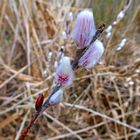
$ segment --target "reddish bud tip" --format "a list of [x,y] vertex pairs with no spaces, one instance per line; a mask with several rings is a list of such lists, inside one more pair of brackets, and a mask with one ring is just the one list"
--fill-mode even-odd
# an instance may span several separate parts
[[28,131],[28,129],[24,129],[22,132],[22,135],[25,136],[27,135]]
[[19,140],[24,140],[25,137],[24,136],[20,136]]
[[23,129],[23,130],[21,134],[21,135],[18,140],[24,140],[26,135],[27,135],[28,131],[28,129]]
[[42,95],[43,94],[39,95],[36,101],[35,106],[36,110],[38,111],[41,107],[42,105],[44,100],[44,96]]

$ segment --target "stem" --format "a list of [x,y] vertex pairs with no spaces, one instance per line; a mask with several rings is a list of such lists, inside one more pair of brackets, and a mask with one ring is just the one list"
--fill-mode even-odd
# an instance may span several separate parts
[[54,88],[52,92],[52,93],[48,98],[43,104],[41,108],[39,109],[31,120],[29,124],[26,129],[23,130],[20,138],[18,139],[20,140],[24,140],[25,137],[28,133],[31,128],[34,124],[38,117],[42,115],[42,114],[50,105],[49,106],[49,101],[53,94],[60,89],[61,86],[57,84]]
[[[23,130],[23,132],[19,140],[24,140],[25,137],[31,128],[32,127],[39,116],[42,115],[43,112],[50,106],[49,101],[53,94],[55,94],[61,87],[60,83],[59,85],[58,83],[54,88],[52,92],[45,102],[43,104],[39,110],[38,110],[34,116],[25,130]],[[86,46],[85,48],[79,50],[78,49],[76,53],[77,53],[75,60],[72,62],[72,66],[73,70],[76,70],[78,68],[78,64],[79,60],[84,54],[87,50],[88,49]],[[93,37],[93,38],[90,43],[90,45],[95,42],[96,39],[101,35],[105,28],[105,24],[102,24],[97,30],[94,36]]]

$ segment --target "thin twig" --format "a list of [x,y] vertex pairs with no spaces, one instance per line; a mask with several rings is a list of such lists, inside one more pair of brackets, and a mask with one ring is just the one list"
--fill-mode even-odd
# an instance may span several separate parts
[[84,140],[72,130],[68,127],[56,119],[47,113],[45,111],[43,114],[48,117],[48,118],[52,120],[56,123],[58,124],[71,133],[71,135],[77,136],[76,137],[80,140]]
[[[50,106],[49,101],[50,99],[53,95],[54,94],[62,87],[60,84],[56,84],[56,85],[53,90],[49,97],[47,99],[43,104],[41,108],[40,106],[40,109],[36,112],[34,116],[31,120],[31,121],[28,126],[27,129],[27,133],[25,134],[27,134],[29,130],[33,125],[38,117]],[[97,30],[94,36],[93,37],[92,41],[89,43],[91,44],[99,37],[104,30],[105,26],[105,24],[102,24]],[[84,54],[87,50],[87,48],[85,49],[83,49],[80,55],[72,62],[72,66],[73,70],[76,70],[78,67],[78,62],[79,60]]]
[[140,129],[139,129],[128,124],[120,121],[112,118],[106,115],[99,112],[97,112],[91,109],[89,109],[83,106],[70,104],[69,103],[65,103],[63,104],[69,107],[73,107],[74,105],[75,108],[84,110],[92,113],[96,115],[104,118],[111,121],[121,125],[130,129],[137,132],[138,133],[140,133]]
[[20,135],[22,130],[23,129],[28,116],[30,112],[30,108],[25,115],[21,124],[20,127],[19,131],[17,133],[15,140],[19,140]]
[[42,93],[43,93],[49,89],[48,87],[46,88],[45,88],[37,92],[33,95],[28,96],[28,97],[23,99],[17,103],[13,105],[5,110],[0,112],[0,116],[5,114],[6,113],[15,109],[15,107],[28,100],[31,98],[35,97]]

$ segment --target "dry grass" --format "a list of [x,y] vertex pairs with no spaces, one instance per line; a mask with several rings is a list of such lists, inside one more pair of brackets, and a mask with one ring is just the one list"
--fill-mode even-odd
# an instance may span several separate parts
[[[26,140],[34,139],[39,140],[52,140],[63,139],[74,140],[78,139],[95,140],[124,140],[132,139],[130,140],[140,139],[140,85],[140,28],[140,4],[139,0],[133,0],[126,16],[118,25],[114,27],[111,38],[106,43],[106,51],[103,57],[103,64],[97,65],[94,69],[87,71],[81,69],[76,72],[77,78],[72,86],[65,90],[64,104],[50,108],[39,118],[27,137]],[[72,11],[74,15],[74,19],[70,24],[70,31],[72,29],[76,14],[81,8],[76,5],[74,1],[69,2],[50,0],[51,1],[43,0],[22,0],[18,1],[12,0],[1,0],[0,3],[0,85],[0,140],[17,140],[23,128],[27,125],[35,111],[34,107],[34,103],[37,96],[42,92],[47,98],[53,87],[53,79],[55,68],[55,64],[58,60],[60,47],[65,45],[65,54],[72,57],[74,56],[75,45],[69,35],[64,40],[62,33],[66,28],[65,17],[68,12]],[[99,0],[101,1],[94,0],[94,2],[90,1],[88,7],[92,3],[97,27],[102,23],[111,24],[117,15],[117,14],[123,7],[126,1],[119,1],[117,2],[109,0]],[[126,37],[128,40],[124,48],[119,51],[115,51],[123,37]],[[104,38],[104,34],[101,38]]]

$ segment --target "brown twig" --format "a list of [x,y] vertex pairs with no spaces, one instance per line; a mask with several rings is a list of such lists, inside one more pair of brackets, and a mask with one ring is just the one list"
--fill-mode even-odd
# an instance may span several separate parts
[[[23,130],[23,132],[21,136],[21,140],[23,139],[24,140],[25,135],[26,136],[30,129],[33,125],[39,116],[50,106],[49,101],[53,94],[57,92],[61,87],[61,85],[57,84],[54,88],[52,92],[48,98],[43,104],[41,108],[40,106],[40,108],[36,113],[29,124],[27,128]],[[87,48],[81,50],[81,54],[76,57],[76,59],[72,62],[72,66],[73,70],[76,70],[78,67],[78,62],[79,60],[84,54],[87,50]],[[101,35],[104,30],[105,26],[105,24],[102,24],[97,30],[91,42],[90,43],[90,44],[94,43],[95,40]]]

